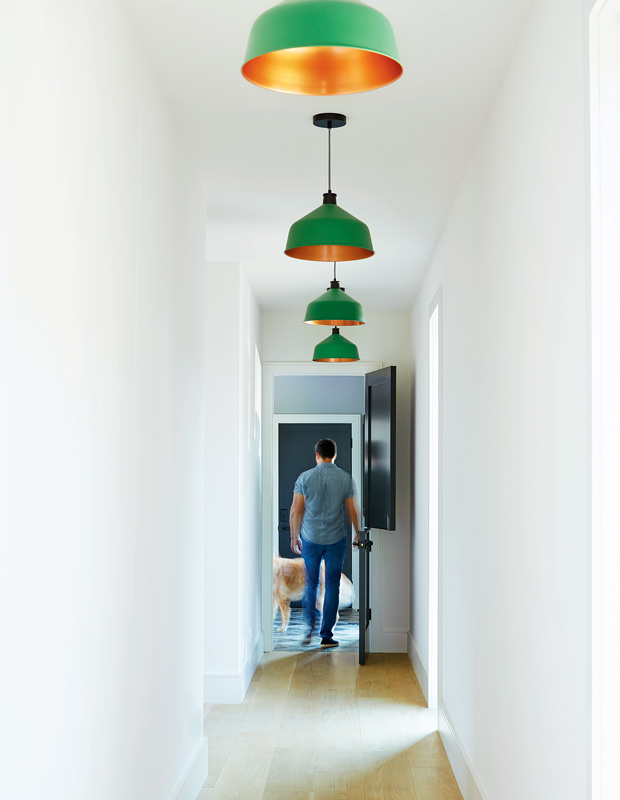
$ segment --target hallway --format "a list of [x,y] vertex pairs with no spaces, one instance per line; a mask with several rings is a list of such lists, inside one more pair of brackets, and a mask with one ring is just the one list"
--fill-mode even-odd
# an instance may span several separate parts
[[209,738],[209,777],[197,800],[240,798],[247,800],[381,800],[462,800],[434,723],[434,713],[429,710],[406,654],[372,654],[366,667],[358,667],[356,653],[314,650],[302,653],[276,652],[264,654],[243,704],[205,706],[204,734]]
[[[217,3],[193,0],[36,0],[0,3],[0,272],[0,556],[3,646],[0,798],[62,800],[200,800],[212,798],[460,798],[474,800],[616,800],[620,797],[620,582],[620,424],[620,269],[620,0],[519,0],[431,3],[370,0],[394,25],[406,74],[391,87],[328,99],[280,95],[250,86],[239,71],[254,19],[278,0]],[[282,508],[272,486],[279,454],[274,418],[318,414],[315,397],[331,406],[319,414],[355,416],[343,384],[386,366],[396,366],[397,473],[395,531],[377,529],[371,567],[372,649],[380,654],[358,669],[354,652],[273,651],[270,568]],[[360,362],[314,362],[314,348],[329,331],[303,321],[310,302],[325,290],[335,270],[286,256],[287,231],[321,199],[334,145],[334,195],[371,230],[375,256],[336,264],[338,280],[363,308],[365,324],[349,326]],[[343,386],[295,391],[305,402],[287,411],[293,381],[327,378]],[[342,113],[350,122],[333,137],[311,123],[320,112]]]

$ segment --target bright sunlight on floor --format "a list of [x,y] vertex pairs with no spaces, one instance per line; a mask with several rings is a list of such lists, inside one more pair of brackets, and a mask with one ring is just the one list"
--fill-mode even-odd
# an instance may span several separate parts
[[355,653],[316,649],[297,653],[283,651],[265,654],[254,676],[243,704],[205,706],[204,734],[209,737],[209,777],[197,800],[240,798],[254,800],[462,800],[435,725],[435,712],[429,711],[407,655],[403,654],[370,654],[367,665],[359,667]]

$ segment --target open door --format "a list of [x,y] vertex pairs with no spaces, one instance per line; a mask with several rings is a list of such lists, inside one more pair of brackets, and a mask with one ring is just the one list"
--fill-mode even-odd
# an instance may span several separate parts
[[360,598],[359,621],[360,631],[359,664],[365,664],[369,646],[369,624],[371,619],[370,592],[370,553],[373,545],[370,537],[371,529],[395,530],[396,465],[395,456],[396,432],[396,366],[391,366],[365,375],[364,464],[363,528],[359,537],[359,576]]

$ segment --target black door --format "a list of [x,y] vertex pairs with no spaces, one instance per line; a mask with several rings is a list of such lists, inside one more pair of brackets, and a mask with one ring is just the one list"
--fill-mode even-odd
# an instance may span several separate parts
[[368,627],[371,619],[370,590],[370,553],[372,548],[371,529],[395,530],[395,484],[396,480],[395,457],[396,435],[396,367],[391,366],[384,369],[369,373],[365,377],[364,466],[364,503],[363,507],[364,529],[360,533],[359,558],[359,579],[360,593],[359,624],[360,628],[359,649],[359,664],[365,664],[369,646]]
[[396,394],[396,366],[391,366],[365,375],[365,394],[364,469],[364,509],[365,527],[391,531],[395,530],[395,508],[396,486],[395,476]]
[[[314,446],[321,438],[331,438],[336,442],[337,450],[336,465],[352,475],[352,429],[350,423],[280,423],[279,428],[278,455],[279,489],[278,524],[279,556],[286,558],[296,557],[290,548],[290,538],[289,515],[295,481],[302,472],[316,466]],[[352,579],[351,537],[349,536],[343,571],[348,578]],[[291,605],[300,606],[299,602]]]
[[369,625],[371,617],[370,598],[370,553],[372,546],[372,542],[370,538],[370,529],[362,528],[359,533],[359,542],[358,547],[359,553],[359,665],[365,665],[369,649]]

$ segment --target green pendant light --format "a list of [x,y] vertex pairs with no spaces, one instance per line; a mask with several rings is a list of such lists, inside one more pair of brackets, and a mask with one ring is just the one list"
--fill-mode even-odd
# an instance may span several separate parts
[[348,362],[359,361],[359,354],[357,346],[339,333],[338,327],[334,327],[331,335],[316,345],[313,356],[313,361],[318,362]]
[[334,261],[334,278],[326,292],[308,304],[305,316],[304,322],[309,324],[339,326],[349,326],[365,324],[363,309],[361,304],[345,293],[336,277],[336,264]]
[[242,74],[249,81],[259,86],[276,91],[305,95],[335,95],[361,92],[385,86],[399,78],[403,70],[400,62],[392,27],[384,15],[359,0],[285,0],[257,18],[251,30]]
[[293,224],[289,231],[285,252],[289,257],[315,261],[347,261],[363,259],[374,255],[370,232],[364,223],[341,208],[336,203],[336,194],[331,191],[331,129],[346,125],[346,115],[332,113],[313,115],[313,125],[328,129],[328,191],[323,194],[323,204]]

